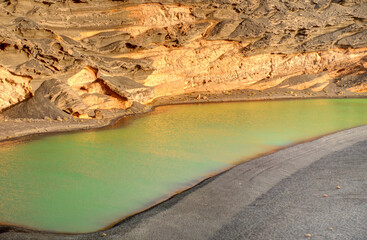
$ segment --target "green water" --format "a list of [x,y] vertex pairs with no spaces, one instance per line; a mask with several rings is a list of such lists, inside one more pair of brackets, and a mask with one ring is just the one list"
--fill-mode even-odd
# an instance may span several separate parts
[[217,172],[256,155],[306,139],[367,123],[367,99],[327,99],[323,100],[304,100],[232,103],[193,105],[169,106],[158,108],[152,113],[122,122],[123,127],[100,131],[77,133],[44,137],[25,142],[0,145],[0,222],[4,224],[23,226],[28,228],[51,231],[75,233],[96,231],[106,227],[169,196],[175,192],[191,186],[212,173]]

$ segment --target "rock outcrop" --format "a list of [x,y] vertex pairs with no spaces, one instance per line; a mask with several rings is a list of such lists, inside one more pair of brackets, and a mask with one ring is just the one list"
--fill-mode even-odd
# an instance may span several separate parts
[[26,76],[18,76],[10,72],[4,68],[0,66],[0,111],[17,103],[22,101],[27,98],[31,97],[31,91],[30,82],[31,78]]
[[[367,91],[367,0],[307,0],[303,1],[285,0],[162,0],[158,1],[132,0],[117,1],[109,0],[85,0],[81,1],[67,0],[7,0],[0,3],[0,66],[12,76],[20,77],[21,84],[6,91],[20,94],[0,95],[0,109],[7,107],[31,96],[28,84],[36,87],[49,78],[63,79],[90,109],[129,108],[134,101],[144,104],[157,97],[204,91],[215,93],[235,89],[250,89],[257,90],[274,89],[305,90],[313,92],[327,92],[330,96],[341,93],[362,94]],[[19,93],[19,86],[24,83],[23,90]],[[1,81],[0,87],[10,85]]]
[[153,88],[145,86],[128,78],[121,76],[102,76],[101,79],[105,85],[109,87],[112,91],[118,94],[118,95],[130,100],[141,103],[146,103],[150,101],[155,95],[153,89]]
[[42,84],[37,90],[32,98],[28,99],[5,111],[4,110],[4,115],[9,117],[20,118],[35,118],[42,119],[46,117],[55,119],[60,118],[69,118],[69,114],[76,113],[84,112],[87,108],[87,106],[76,92],[72,90],[70,86],[62,81],[60,80],[53,79],[42,82]]

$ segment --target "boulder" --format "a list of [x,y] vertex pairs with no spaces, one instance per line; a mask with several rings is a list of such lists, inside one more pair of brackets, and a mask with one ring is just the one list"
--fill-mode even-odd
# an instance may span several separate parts
[[130,79],[126,77],[120,76],[101,76],[102,81],[113,91],[122,97],[124,97],[131,101],[133,101],[138,102],[142,104],[147,102],[153,98],[154,96],[154,89],[150,87],[145,86]]

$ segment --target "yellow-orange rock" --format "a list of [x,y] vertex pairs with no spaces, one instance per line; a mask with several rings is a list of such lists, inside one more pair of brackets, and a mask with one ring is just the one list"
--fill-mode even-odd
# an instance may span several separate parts
[[31,88],[29,84],[32,79],[30,77],[22,76],[17,76],[13,74],[4,68],[0,66],[0,111],[3,109],[15,104],[31,96]]
[[73,87],[73,89],[78,89],[82,86],[93,82],[97,79],[97,72],[96,70],[92,68],[87,66],[79,72],[68,79],[67,82],[69,85]]

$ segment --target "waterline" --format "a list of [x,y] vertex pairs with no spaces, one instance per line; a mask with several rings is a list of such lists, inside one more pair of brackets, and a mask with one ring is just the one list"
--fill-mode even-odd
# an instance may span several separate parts
[[201,180],[212,173],[230,167],[244,159],[307,139],[367,123],[367,99],[318,99],[316,100],[298,100],[166,106],[158,108],[153,112],[130,121],[123,128],[50,136],[19,144],[1,146],[0,151],[0,222],[11,225],[18,225],[41,230],[75,233],[97,231],[160,200]]

